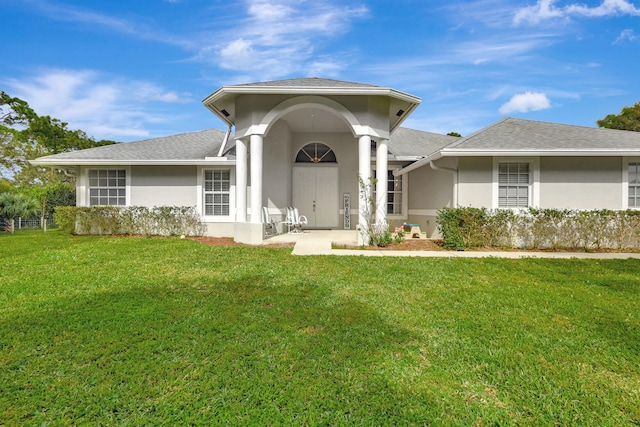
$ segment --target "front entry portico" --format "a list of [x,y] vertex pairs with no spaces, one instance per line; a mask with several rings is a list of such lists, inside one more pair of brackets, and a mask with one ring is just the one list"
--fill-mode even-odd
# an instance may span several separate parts
[[[225,86],[204,100],[204,104],[231,127],[235,126],[237,146],[236,169],[237,178],[234,238],[239,242],[254,243],[262,239],[261,216],[262,206],[281,211],[287,206],[294,206],[308,219],[310,228],[337,229],[341,227],[340,204],[343,194],[351,194],[352,207],[358,206],[358,224],[363,229],[366,222],[367,198],[359,183],[360,179],[368,185],[374,157],[378,166],[386,170],[388,152],[386,143],[390,134],[420,102],[418,98],[384,87],[312,78],[262,83],[254,85]],[[299,165],[291,154],[313,141],[326,141],[333,151],[342,156],[339,164],[328,165],[318,164]],[[383,183],[376,188],[377,198],[386,201],[387,186]],[[382,209],[376,212],[375,222],[386,223],[386,210]]]

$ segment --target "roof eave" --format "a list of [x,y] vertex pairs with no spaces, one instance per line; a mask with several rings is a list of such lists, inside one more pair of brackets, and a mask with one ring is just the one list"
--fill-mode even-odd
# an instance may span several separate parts
[[445,149],[441,150],[441,156],[454,157],[459,157],[466,156],[470,157],[493,156],[510,156],[514,157],[535,156],[602,156],[606,157],[627,156],[640,156],[640,149],[631,150],[625,149],[590,149],[558,150],[450,150]]
[[199,159],[171,160],[116,160],[94,159],[71,159],[57,160],[35,159],[28,162],[35,166],[57,167],[78,166],[117,166],[140,165],[163,165],[174,166],[197,165],[234,165],[237,160],[224,157],[209,157],[211,158]]
[[335,95],[373,95],[390,96],[408,102],[420,103],[421,99],[412,95],[391,88],[381,87],[315,87],[295,86],[291,87],[273,86],[224,86],[201,101],[206,105],[228,94],[312,94]]
[[417,108],[421,101],[421,99],[417,98],[417,102],[410,102],[410,106],[395,122],[391,124],[389,132],[392,133],[404,122],[406,118],[408,118],[413,111]]
[[406,174],[412,171],[427,165],[431,162],[440,159],[442,156],[440,151],[437,151],[399,170],[393,172],[394,176],[398,176]]

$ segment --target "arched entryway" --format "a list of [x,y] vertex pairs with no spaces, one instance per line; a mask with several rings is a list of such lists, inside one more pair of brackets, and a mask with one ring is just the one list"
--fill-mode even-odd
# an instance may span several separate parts
[[339,224],[338,170],[337,159],[332,149],[321,142],[311,142],[297,152],[293,169],[293,203],[299,210],[301,214],[306,216],[308,220],[308,227],[315,228],[337,228]]

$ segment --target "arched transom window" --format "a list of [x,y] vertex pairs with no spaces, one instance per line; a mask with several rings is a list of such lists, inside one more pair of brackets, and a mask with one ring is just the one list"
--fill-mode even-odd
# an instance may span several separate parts
[[298,153],[295,160],[296,163],[337,163],[335,154],[331,148],[324,144],[317,142],[306,144]]

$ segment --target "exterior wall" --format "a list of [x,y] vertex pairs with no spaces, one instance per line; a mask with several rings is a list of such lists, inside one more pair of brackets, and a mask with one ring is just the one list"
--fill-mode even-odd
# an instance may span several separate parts
[[622,159],[618,157],[548,157],[540,159],[540,208],[601,209],[622,209]]
[[[388,127],[389,98],[383,96],[319,96],[318,99],[323,98],[336,102],[344,107],[363,125],[367,125],[375,129],[383,130]],[[243,136],[252,126],[262,122],[266,115],[281,103],[289,99],[301,97],[305,95],[273,95],[269,96],[259,95],[241,95],[236,98],[235,106],[236,114],[236,136]],[[389,137],[387,133],[384,137]]]
[[[283,208],[291,205],[292,171],[292,155],[292,135],[285,121],[279,121],[272,128],[265,139],[263,150],[263,205],[269,208],[270,215],[276,220],[283,221],[284,217]],[[247,204],[250,205],[250,199]]]
[[[541,208],[574,209],[623,209],[623,166],[621,157],[540,157],[539,162],[539,172],[532,171],[532,192],[539,201],[532,206]],[[489,157],[464,157],[459,160],[459,177],[458,206],[495,208],[493,182],[493,160]],[[536,183],[535,176],[539,177]]]
[[490,208],[492,205],[492,181],[493,161],[491,157],[460,157],[458,164],[458,206],[463,207],[486,207]]
[[[436,214],[437,210],[443,207],[451,207],[455,206],[454,196],[456,183],[456,177],[455,173],[446,171],[434,170],[429,166],[425,166],[417,169],[409,173],[409,182],[411,183],[408,194],[409,200],[409,207],[407,223],[411,223],[420,224],[422,231],[426,231],[428,237],[437,237]],[[446,158],[436,161],[437,166],[456,169],[458,163],[456,158]]]
[[156,206],[197,206],[196,181],[196,166],[131,166],[131,205],[151,207]]

